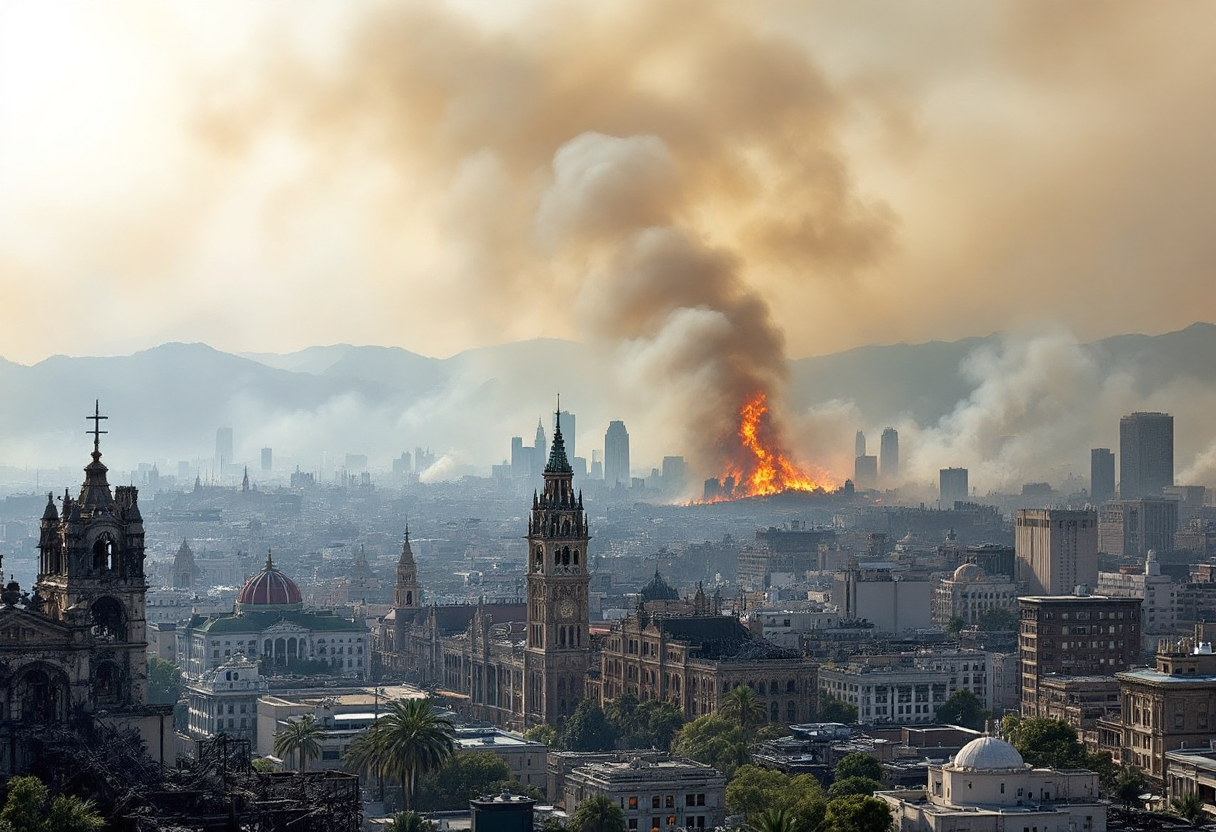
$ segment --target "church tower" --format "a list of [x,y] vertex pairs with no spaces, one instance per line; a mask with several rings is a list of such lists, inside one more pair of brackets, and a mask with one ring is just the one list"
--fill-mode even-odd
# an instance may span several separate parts
[[526,724],[553,723],[560,717],[570,715],[584,697],[585,680],[590,661],[589,632],[589,581],[587,554],[589,535],[581,494],[573,490],[573,472],[564,447],[559,412],[547,465],[543,470],[544,493],[534,494],[528,537],[527,604],[528,610],[524,708]]
[[142,705],[146,698],[147,671],[145,614],[144,531],[135,486],[119,486],[111,492],[99,447],[101,414],[95,404],[94,420],[92,461],[84,468],[85,478],[77,499],[65,492],[60,513],[50,496],[40,524],[40,564],[34,593],[44,614],[71,626],[87,626],[97,647],[88,656],[91,700],[94,707],[107,708]]
[[407,525],[405,530],[403,546],[396,569],[396,577],[394,587],[394,609],[415,609],[420,606],[419,591],[416,564],[409,539],[409,530]]
[[199,583],[198,571],[193,553],[188,544],[187,540],[184,539],[175,556],[173,571],[173,585],[174,589],[195,590]]

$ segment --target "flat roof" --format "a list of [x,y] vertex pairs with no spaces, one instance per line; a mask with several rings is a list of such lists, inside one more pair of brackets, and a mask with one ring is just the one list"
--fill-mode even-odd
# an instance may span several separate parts
[[1209,686],[1216,685],[1216,675],[1208,674],[1191,674],[1187,675],[1175,674],[1169,674],[1149,668],[1143,668],[1117,672],[1116,677],[1121,679],[1125,678],[1158,684],[1180,685],[1185,684],[1201,683]]

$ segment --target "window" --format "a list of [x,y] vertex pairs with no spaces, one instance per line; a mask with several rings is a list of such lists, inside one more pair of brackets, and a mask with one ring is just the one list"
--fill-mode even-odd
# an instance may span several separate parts
[[658,795],[653,795],[652,798],[652,808],[655,809],[660,808],[661,804],[661,797]]
[[[674,795],[665,795],[665,808],[675,808],[675,799]],[[674,824],[674,820],[670,822]]]
[[628,798],[628,808],[637,810],[638,806],[638,796],[632,796]]

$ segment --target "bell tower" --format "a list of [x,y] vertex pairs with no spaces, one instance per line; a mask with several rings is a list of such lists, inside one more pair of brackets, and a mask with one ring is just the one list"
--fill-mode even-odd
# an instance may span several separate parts
[[403,546],[396,569],[396,575],[394,587],[394,601],[393,606],[398,609],[415,609],[420,606],[419,591],[416,565],[409,538],[409,529],[407,524],[405,529]]
[[85,478],[76,500],[65,492],[59,512],[50,494],[40,525],[40,562],[35,592],[44,613],[69,625],[87,627],[94,647],[89,656],[93,706],[107,708],[142,705],[146,697],[146,628],[145,615],[144,530],[135,486],[119,486],[111,492],[99,447],[102,416],[95,402],[95,413],[87,419],[94,422],[92,461],[84,468]]
[[584,696],[585,680],[590,661],[589,628],[589,582],[587,551],[589,536],[581,492],[576,494],[573,487],[573,471],[568,459],[561,430],[559,405],[552,446],[543,474],[543,493],[534,493],[528,533],[527,602],[528,609],[524,709],[527,724],[551,723],[572,713]]

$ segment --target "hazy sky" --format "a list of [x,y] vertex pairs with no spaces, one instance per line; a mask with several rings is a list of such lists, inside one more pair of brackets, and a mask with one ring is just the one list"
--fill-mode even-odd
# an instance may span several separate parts
[[1216,62],[1210,58],[1216,6],[1209,2],[733,2],[694,0],[480,4],[333,2],[0,2],[0,356],[28,364],[54,353],[123,353],[171,340],[204,341],[224,350],[286,351],[333,341],[395,345],[438,357],[479,345],[546,335],[642,344],[642,354],[681,336],[747,340],[762,377],[774,356],[820,354],[866,343],[944,339],[1040,324],[1061,324],[1083,340],[1125,331],[1161,332],[1213,317],[1216,306]]

